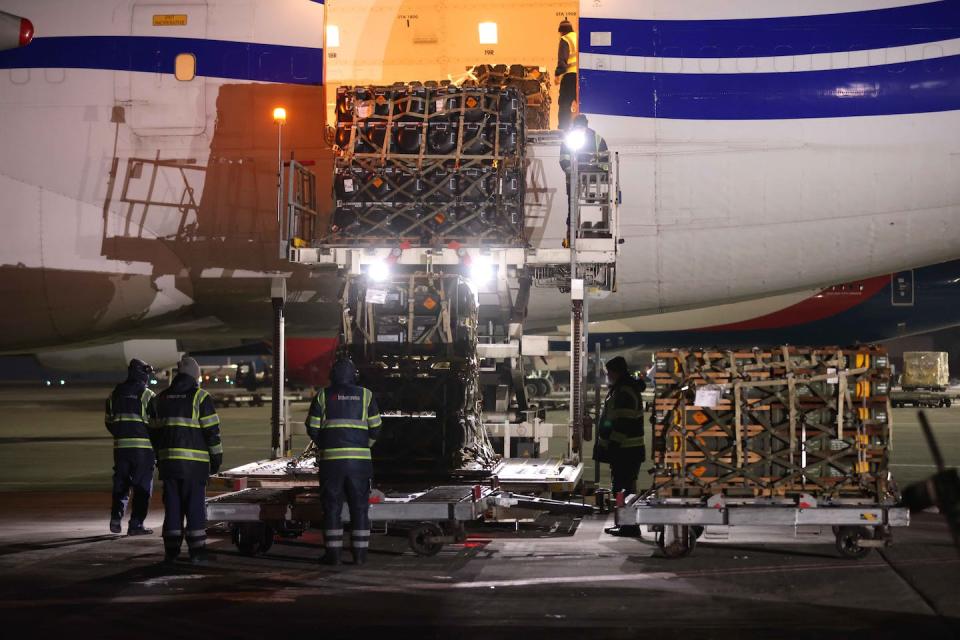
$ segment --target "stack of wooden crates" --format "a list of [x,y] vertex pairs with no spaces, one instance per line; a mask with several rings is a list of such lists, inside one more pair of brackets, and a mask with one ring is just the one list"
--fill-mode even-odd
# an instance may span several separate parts
[[867,346],[851,349],[786,347],[776,349],[744,351],[675,350],[656,353],[656,400],[652,417],[654,437],[654,485],[659,498],[694,498],[722,494],[731,497],[811,495],[823,499],[857,498],[880,501],[890,494],[888,468],[891,428],[889,359],[884,349]]

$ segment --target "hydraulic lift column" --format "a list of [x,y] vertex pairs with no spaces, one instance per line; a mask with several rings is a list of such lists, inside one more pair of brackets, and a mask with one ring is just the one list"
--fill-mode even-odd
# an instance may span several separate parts
[[273,369],[271,435],[271,449],[273,458],[278,458],[286,455],[286,451],[289,447],[284,403],[285,357],[285,341],[284,306],[286,295],[286,283],[284,278],[273,278],[271,289],[271,299],[273,310]]

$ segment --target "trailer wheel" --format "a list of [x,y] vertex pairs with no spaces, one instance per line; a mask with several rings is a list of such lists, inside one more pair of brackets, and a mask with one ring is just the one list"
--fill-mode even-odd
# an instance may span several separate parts
[[[681,558],[691,554],[695,548],[698,536],[696,530],[700,527],[695,527],[680,525],[664,525],[662,529],[656,534],[656,540],[657,544],[667,558]],[[670,533],[668,542],[668,530]]]
[[247,522],[236,525],[233,530],[233,541],[242,555],[249,556],[255,556],[269,551],[273,543],[273,531],[271,527],[265,523],[255,522]]
[[408,534],[408,539],[410,547],[417,555],[424,556],[435,556],[441,551],[443,544],[439,542],[434,542],[428,538],[443,536],[443,532],[439,526],[430,522],[425,522],[415,526]]
[[533,398],[539,396],[539,386],[535,379],[529,379],[524,383],[525,391],[527,398]]
[[551,391],[551,385],[548,380],[542,378],[537,379],[538,395],[541,397],[546,397],[550,395]]
[[871,552],[871,547],[864,547],[859,544],[859,540],[869,536],[869,530],[861,527],[840,527],[836,535],[836,547],[838,551],[843,557],[851,559],[861,559],[867,556]]

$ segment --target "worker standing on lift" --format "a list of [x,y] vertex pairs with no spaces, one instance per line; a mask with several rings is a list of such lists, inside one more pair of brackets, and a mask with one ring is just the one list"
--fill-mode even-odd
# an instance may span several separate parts
[[371,449],[378,436],[382,420],[373,393],[368,389],[357,385],[357,371],[350,359],[342,358],[332,366],[330,386],[320,390],[312,401],[306,422],[308,435],[316,445],[324,520],[324,536],[325,552],[321,563],[334,566],[340,564],[343,545],[342,508],[346,498],[350,514],[352,552],[355,564],[360,565],[366,563],[370,535],[369,512],[369,494],[373,470]]
[[183,357],[178,365],[178,372],[167,389],[156,397],[156,420],[151,429],[151,439],[159,461],[159,475],[164,484],[163,497],[165,516],[162,529],[165,551],[165,563],[172,564],[178,557],[183,540],[186,539],[191,563],[199,565],[206,564],[206,519],[205,490],[208,477],[218,471],[222,463],[223,451],[220,434],[220,421],[209,393],[198,387],[202,370],[193,358]]
[[558,108],[558,121],[560,130],[566,129],[574,112],[574,104],[577,99],[578,47],[577,34],[568,20],[564,17],[559,26],[560,39],[558,47],[558,62],[555,74],[555,82],[559,85]]
[[149,436],[149,421],[155,416],[154,393],[148,387],[152,369],[150,365],[139,359],[129,361],[127,377],[124,382],[116,386],[106,402],[105,415],[105,426],[114,438],[114,462],[112,507],[109,528],[112,533],[122,533],[122,521],[132,489],[133,497],[127,533],[131,536],[153,534],[152,530],[144,527],[152,491],[155,457]]
[[[605,462],[610,464],[612,479],[612,492],[616,494],[623,490],[627,495],[636,493],[636,483],[640,468],[645,459],[645,454],[642,393],[646,386],[643,380],[635,380],[630,374],[626,359],[618,356],[607,362],[606,367],[609,389],[605,399],[599,423],[593,456],[597,464]],[[638,527],[620,527],[611,529],[607,533],[637,535]]]
[[561,147],[560,164],[566,176],[566,188],[568,209],[567,224],[567,235],[562,244],[565,249],[569,247],[571,213],[569,209],[572,173],[571,168],[574,157],[576,158],[578,171],[582,173],[590,171],[599,171],[610,172],[610,156],[606,141],[592,129],[588,125],[587,117],[583,114],[578,114],[574,119],[570,130],[565,136]]

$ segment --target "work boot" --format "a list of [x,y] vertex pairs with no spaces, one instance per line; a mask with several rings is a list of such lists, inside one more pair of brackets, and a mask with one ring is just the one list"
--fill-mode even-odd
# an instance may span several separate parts
[[171,565],[175,564],[179,554],[179,550],[166,550],[165,553],[163,563],[166,565]]
[[611,527],[604,530],[607,534],[619,537],[635,537],[637,538],[642,537],[641,530],[639,525],[621,525],[619,526]]
[[366,564],[367,560],[367,549],[353,549],[352,553],[355,565],[362,565]]
[[341,565],[341,555],[339,550],[327,550],[324,555],[320,560],[321,564],[329,566],[337,566]]
[[206,552],[202,550],[194,552],[190,553],[190,561],[192,565],[197,566],[205,566],[209,564],[209,558]]
[[135,526],[128,527],[127,536],[133,536],[152,535],[154,530],[147,528],[140,526],[133,527]]
[[109,529],[111,533],[118,534],[122,532],[122,524],[120,520],[116,520],[110,519]]

